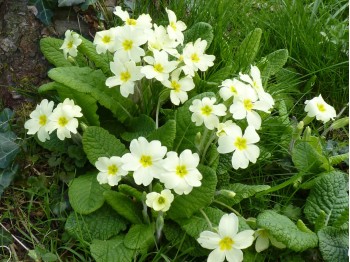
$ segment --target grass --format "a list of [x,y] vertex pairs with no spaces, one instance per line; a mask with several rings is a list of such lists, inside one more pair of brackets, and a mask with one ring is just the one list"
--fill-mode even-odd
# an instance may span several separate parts
[[[167,1],[163,0],[155,1],[137,0],[134,14],[149,13],[158,24],[166,23],[167,17],[164,10],[166,6],[177,14],[178,19],[184,21],[189,27],[198,22],[205,21],[213,26],[215,36],[208,53],[215,54],[220,68],[230,64],[239,45],[248,33],[258,26],[263,32],[258,58],[262,57],[278,49],[288,49],[290,57],[284,72],[283,80],[274,86],[276,93],[280,87],[289,90],[288,110],[298,117],[302,101],[319,93],[339,111],[347,105],[349,96],[348,85],[348,1],[306,1],[306,5],[302,1],[282,0],[269,1],[257,0],[236,1],[228,0],[203,0],[189,1],[185,0]],[[50,254],[56,255],[60,261],[92,261],[88,247],[70,238],[64,231],[64,223],[67,216],[67,189],[66,182],[61,180],[59,174],[66,171],[59,165],[55,167],[47,165],[51,155],[36,145],[34,139],[28,140],[18,126],[18,135],[24,139],[20,174],[15,183],[5,191],[0,204],[0,222],[19,240],[10,245],[11,257],[16,261],[28,259],[28,250],[37,249],[41,255]],[[287,145],[280,145],[284,124],[271,120],[271,123],[282,128],[277,132],[275,128],[261,131],[271,141],[265,146],[270,155],[261,165],[233,175],[246,178],[240,181],[249,184],[264,184],[272,181],[271,186],[277,185],[294,175],[294,171],[291,166]],[[290,196],[295,195],[293,189],[283,189],[272,195],[269,202],[256,203],[251,216],[263,208],[273,208],[275,203],[283,203],[282,209],[291,205],[302,206],[303,194],[296,195],[292,203]],[[7,261],[9,254],[8,249],[0,249],[0,261]],[[18,124],[23,123],[24,114],[17,115]],[[265,256],[272,257],[272,253]],[[281,162],[276,164],[277,159]]]

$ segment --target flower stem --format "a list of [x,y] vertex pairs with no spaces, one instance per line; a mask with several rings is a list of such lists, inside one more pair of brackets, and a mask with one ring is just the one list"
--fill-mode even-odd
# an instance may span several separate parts
[[213,203],[216,203],[226,208],[234,213],[238,216],[242,217],[243,219],[243,216],[237,211],[231,207],[222,202],[217,200],[213,200]]
[[207,222],[207,223],[209,226],[212,231],[213,229],[213,227],[211,222],[206,214],[203,210],[202,208],[200,209],[199,210]]

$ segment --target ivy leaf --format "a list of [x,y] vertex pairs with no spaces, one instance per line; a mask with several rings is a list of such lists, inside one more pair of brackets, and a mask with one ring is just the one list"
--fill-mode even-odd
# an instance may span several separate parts
[[126,220],[120,216],[112,209],[108,205],[104,205],[99,209],[94,212],[87,215],[81,215],[75,212],[71,212],[69,216],[66,221],[65,228],[66,231],[77,239],[83,239],[86,241],[90,242],[94,239],[106,240],[117,235],[121,231],[126,230]]
[[86,11],[89,7],[89,6],[94,4],[99,0],[85,0],[85,1],[81,6],[82,11]]
[[318,242],[318,239],[316,234],[312,232],[305,232],[301,230],[287,217],[270,210],[267,210],[257,216],[257,227],[266,229],[276,240],[283,243],[289,248],[294,251],[300,252],[317,246]]
[[14,142],[17,138],[16,134],[15,133],[11,131],[6,131],[8,132],[0,132],[0,168],[4,169],[5,168],[9,166],[19,152],[20,150],[19,145]]
[[103,205],[105,201],[103,193],[109,187],[103,184],[103,186],[99,184],[96,178],[97,175],[95,171],[91,173],[88,173],[72,180],[72,182],[69,187],[68,194],[71,205],[76,212],[80,214],[89,214],[97,210]]
[[342,229],[331,227],[324,227],[318,232],[319,242],[319,248],[321,252],[323,259],[327,262],[331,262],[335,261],[340,262],[344,261],[344,262],[348,261],[349,238],[348,229]]
[[248,34],[239,47],[234,57],[233,62],[233,72],[238,72],[238,71],[246,68],[253,63],[256,56],[259,48],[262,31],[260,28],[257,28]]
[[94,240],[90,246],[90,251],[92,256],[96,262],[107,262],[111,261],[118,262],[128,262],[133,260],[134,253],[135,251],[124,246],[124,236],[118,236],[114,238],[109,240]]
[[[257,193],[263,191],[264,191],[270,188],[270,186],[266,185],[247,185],[239,183],[234,183],[236,184],[230,184],[226,186],[223,186],[219,192],[223,192],[222,193],[216,196],[215,199],[224,203],[228,205],[228,206],[232,206],[242,201],[243,199],[252,197],[253,196]],[[231,191],[235,193],[234,197],[225,191],[225,190]]]
[[126,121],[127,131],[121,134],[122,139],[129,142],[134,139],[136,139],[141,136],[145,137],[150,134],[150,133],[156,129],[154,120],[148,116],[142,114],[142,115],[132,118],[128,121]]
[[342,216],[342,214],[346,209],[348,207],[349,199],[347,191],[348,189],[348,182],[343,173],[338,171],[335,171],[324,174],[316,183],[315,186],[311,190],[305,205],[304,212],[307,218],[311,223],[315,224],[317,219],[323,210],[326,214],[326,225],[332,225],[336,220]]
[[10,123],[9,125],[11,118],[12,120],[13,114],[14,114],[12,110],[8,108],[5,108],[0,114],[0,132],[5,132],[10,131]]
[[99,157],[103,157],[122,156],[126,151],[124,144],[120,142],[121,141],[112,135],[106,130],[100,127],[88,127],[84,132],[82,139],[83,148],[91,164],[95,164]]
[[111,110],[115,117],[117,117],[122,123],[126,120],[131,118],[136,108],[135,104],[131,100],[124,97],[118,92],[105,86],[106,77],[101,70],[96,70],[86,67],[60,67],[58,68],[54,68],[49,71],[48,75],[51,79],[68,87],[76,91],[90,94],[94,98],[102,105],[108,109]]
[[166,146],[168,150],[172,149],[176,134],[176,121],[174,120],[168,120],[164,125],[150,133],[147,137],[148,141],[157,140],[159,140],[163,146]]
[[176,112],[176,135],[174,143],[174,151],[180,152],[186,149],[190,149],[192,152],[196,152],[197,148],[195,144],[195,139],[198,132],[203,133],[204,125],[197,126],[193,123],[191,119],[192,113],[188,108],[192,105],[192,101],[196,99],[201,99],[205,97],[211,97],[215,96],[214,93],[208,92],[196,96],[189,100],[185,102],[183,106],[179,108]]
[[109,205],[120,215],[130,221],[131,223],[136,224],[142,224],[142,215],[141,213],[142,207],[139,202],[135,202],[125,195],[121,193],[113,191],[107,191],[105,192],[104,193],[104,197]]
[[46,4],[46,1],[42,0],[30,0],[28,4],[28,5],[32,5],[36,7],[37,11],[38,12],[36,16],[40,21],[46,25],[50,25],[53,14],[53,13],[48,7]]
[[131,227],[125,237],[124,241],[124,245],[128,248],[133,249],[137,249],[148,250],[155,243],[154,234],[155,230],[153,224],[147,224],[149,225],[141,224],[136,224]]
[[1,196],[6,188],[10,185],[13,180],[18,169],[18,165],[16,165],[12,167],[8,167],[5,169],[1,169],[0,172],[0,198],[1,200]]
[[77,5],[82,3],[86,1],[84,0],[58,0],[58,7],[68,6]]
[[212,26],[209,24],[204,22],[200,22],[195,24],[189,29],[184,32],[184,43],[194,42],[199,38],[200,38],[207,41],[207,44],[206,49],[208,49],[214,37],[213,30]]
[[202,185],[200,187],[196,187],[187,195],[183,195],[175,197],[170,209],[167,213],[169,218],[176,220],[180,218],[189,218],[200,209],[209,205],[212,201],[215,193],[217,180],[216,175],[214,170],[206,166],[201,166],[201,165],[197,168],[203,177],[202,181]]

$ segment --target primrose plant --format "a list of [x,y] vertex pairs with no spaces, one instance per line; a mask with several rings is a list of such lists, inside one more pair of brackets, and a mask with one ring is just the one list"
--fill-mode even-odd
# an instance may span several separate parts
[[[301,230],[287,217],[267,209],[256,218],[246,219],[233,208],[235,204],[258,193],[264,194],[274,190],[267,185],[243,185],[229,180],[223,185],[218,183],[221,173],[238,172],[257,162],[261,154],[259,134],[275,108],[275,99],[265,89],[268,77],[281,69],[288,57],[286,49],[270,55],[267,64],[253,65],[257,49],[248,49],[249,54],[238,51],[238,56],[252,58],[239,66],[229,66],[211,82],[203,76],[214,66],[215,56],[207,53],[214,36],[210,25],[202,22],[189,28],[177,18],[173,11],[166,9],[168,19],[166,26],[156,24],[147,13],[133,19],[128,12],[117,6],[114,12],[122,25],[97,32],[92,42],[75,32],[67,30],[64,40],[49,38],[41,39],[41,48],[45,56],[56,68],[51,69],[47,75],[54,81],[39,87],[39,93],[58,94],[59,102],[55,108],[54,101],[42,100],[25,124],[28,134],[37,134],[38,143],[51,150],[61,143],[72,143],[81,147],[90,163],[76,170],[76,177],[70,182],[68,195],[73,210],[67,219],[65,229],[72,236],[89,245],[92,257],[97,261],[130,261],[149,256],[173,260],[181,253],[185,256],[212,261],[242,261],[245,253],[249,256],[267,249],[270,243],[276,248],[285,248],[298,252],[317,246],[317,235],[310,230]],[[335,117],[335,111],[320,96],[306,102],[308,123],[304,120],[290,132],[291,150],[306,144],[302,129],[314,118],[325,122]],[[240,50],[245,50],[254,43],[259,43],[262,30],[254,30],[241,45]],[[277,219],[276,225],[268,224]],[[256,239],[255,250],[252,244]]]

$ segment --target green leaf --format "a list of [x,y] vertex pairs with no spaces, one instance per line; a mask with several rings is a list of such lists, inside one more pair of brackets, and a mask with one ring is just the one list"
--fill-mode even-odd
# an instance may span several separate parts
[[66,59],[65,58],[63,52],[60,48],[62,45],[64,41],[63,40],[50,37],[45,37],[47,38],[41,38],[40,41],[40,48],[45,57],[49,62],[57,67],[72,67],[73,65]]
[[90,94],[83,93],[70,89],[70,88],[63,85],[57,83],[56,88],[60,97],[61,97],[63,101],[65,98],[69,98],[75,100],[75,104],[79,105],[82,109],[82,112],[83,116],[82,121],[86,120],[88,125],[95,126],[100,126],[99,117],[96,112],[97,112],[98,108],[96,101]]
[[207,44],[206,49],[208,49],[214,37],[213,30],[212,26],[209,24],[204,22],[200,22],[195,24],[189,29],[184,32],[184,43],[194,42],[199,38],[200,38],[207,41]]
[[[207,230],[211,231],[212,230],[206,219],[202,213],[203,212],[198,212],[189,218],[179,219],[177,221],[178,224],[183,228],[186,233],[195,238],[198,238],[201,232]],[[221,218],[225,213],[219,209],[215,208],[208,207],[203,209],[203,211],[208,218],[212,225],[212,227],[217,227]]]
[[46,253],[42,255],[41,254],[41,259],[45,262],[54,262],[58,260],[58,258],[55,254],[51,253]]
[[305,141],[297,141],[293,149],[292,154],[292,160],[295,166],[299,171],[304,172],[318,173],[323,170],[319,167],[323,165],[323,159],[324,157],[320,154],[318,152],[316,148],[309,143]]
[[248,67],[249,65],[253,64],[255,58],[257,54],[259,48],[262,31],[260,28],[257,28],[248,34],[239,47],[234,57],[233,62],[233,72],[237,72]]
[[308,233],[301,230],[288,218],[275,212],[270,210],[267,210],[257,216],[257,227],[266,229],[276,240],[283,243],[289,248],[294,251],[300,252],[317,246],[318,242],[317,234],[313,233]]
[[149,134],[147,137],[148,141],[157,140],[159,140],[163,146],[166,146],[168,150],[172,150],[176,134],[176,121],[174,120],[168,120],[165,124]]
[[10,233],[5,230],[1,227],[0,228],[0,246],[7,246],[13,243],[13,239]]
[[348,243],[349,237],[348,230],[331,227],[325,227],[318,232],[319,242],[319,248],[323,257],[324,261],[329,262],[337,261],[338,262],[344,262],[348,261],[349,241]]
[[103,157],[122,156],[126,151],[124,144],[120,142],[121,141],[112,135],[106,130],[100,127],[89,127],[84,131],[82,139],[83,148],[91,164],[95,164],[99,157]]
[[212,201],[215,193],[217,180],[216,175],[214,170],[206,166],[201,166],[201,164],[198,168],[199,172],[203,175],[202,184],[200,187],[196,187],[187,195],[182,195],[175,197],[170,209],[167,213],[169,218],[175,220],[181,218],[189,218],[200,209],[205,207],[209,205]]
[[16,165],[9,167],[0,170],[0,198],[1,200],[1,196],[6,188],[10,185],[13,180],[18,169],[18,165],[16,163]]
[[121,134],[122,139],[129,142],[132,140],[142,136],[145,137],[149,135],[150,133],[156,129],[154,120],[148,116],[142,114],[142,115],[130,119],[125,123],[127,127],[127,131]]
[[126,220],[123,218],[107,205],[104,205],[99,209],[94,212],[87,215],[82,215],[72,211],[66,221],[65,229],[68,233],[77,239],[83,239],[88,242],[90,242],[94,239],[106,240],[117,235],[121,231],[126,230]]
[[263,70],[262,70],[261,74],[263,78],[265,83],[266,83],[270,76],[274,75],[284,66],[287,61],[289,56],[288,51],[287,49],[281,49],[275,51],[264,58],[262,59],[266,59],[267,63]]
[[0,114],[0,132],[4,132],[10,131],[10,122],[14,114],[12,110],[8,108],[5,108]]
[[193,123],[191,119],[192,113],[188,108],[192,105],[192,101],[196,99],[201,99],[205,97],[211,97],[215,96],[214,93],[207,92],[209,93],[204,93],[200,94],[185,102],[183,106],[179,108],[176,112],[176,137],[174,143],[174,147],[175,151],[180,152],[186,149],[190,149],[192,152],[196,152],[197,148],[195,142],[196,137],[198,132],[203,134],[204,126],[205,125],[197,126]]
[[[135,188],[126,184],[119,184],[118,187],[119,192],[123,193],[124,194],[135,198],[136,200],[141,201],[143,200],[143,193],[139,191]],[[154,188],[153,189],[154,191]]]
[[6,131],[8,132],[0,132],[0,168],[4,169],[10,165],[19,152],[20,150],[19,145],[14,142],[17,138],[17,137],[15,133],[11,131]]
[[140,205],[140,203],[134,201],[125,195],[121,193],[113,191],[105,191],[104,193],[104,197],[109,205],[120,215],[130,221],[131,223],[136,224],[142,224],[142,205]]
[[40,21],[46,25],[50,25],[53,14],[53,13],[48,7],[45,0],[32,0],[27,4],[30,5],[34,5],[36,8],[38,12],[36,16]]
[[134,249],[140,249],[144,250],[144,249],[148,250],[155,242],[154,236],[155,230],[154,225],[152,224],[144,225],[146,224],[136,224],[131,227],[126,235],[124,240],[124,244],[127,248]]
[[78,177],[73,180],[69,187],[68,194],[71,205],[74,210],[75,211],[80,214],[89,214],[97,210],[103,205],[105,200],[103,194],[106,190],[107,186],[103,186],[99,184],[96,178],[97,175],[95,171]]
[[67,139],[63,140],[63,141],[59,139],[58,138],[55,131],[54,133],[50,134],[50,139],[43,142],[38,139],[36,139],[36,142],[41,146],[46,149],[50,151],[62,153],[66,153],[67,152],[67,148],[72,144],[72,141]]
[[92,256],[96,262],[129,262],[133,260],[134,250],[128,249],[130,248],[125,247],[124,242],[124,236],[119,236],[115,238],[108,240],[94,240],[90,246],[90,251]]
[[335,171],[324,174],[321,179],[317,181],[314,187],[311,191],[306,201],[304,212],[307,218],[311,223],[315,224],[315,221],[323,210],[326,214],[326,225],[331,225],[339,218],[349,205],[349,199],[347,191],[348,189],[348,182],[345,178],[344,174],[338,171]]
[[58,0],[58,7],[68,6],[77,5],[82,3],[86,1],[84,0]]
[[99,0],[84,0],[86,1],[82,4],[81,4],[80,8],[81,6],[82,11],[86,11],[89,7],[89,6],[94,4]]
[[99,70],[94,70],[90,68],[86,67],[61,67],[52,69],[48,72],[48,76],[55,81],[64,85],[76,91],[89,94],[95,99],[102,105],[108,109],[122,122],[123,122],[127,119],[131,118],[136,108],[135,104],[130,100],[122,96],[118,91],[109,88],[105,86],[106,76]]
[[[236,184],[232,184],[225,186],[222,187],[215,199],[228,205],[228,206],[232,206],[240,202],[244,199],[249,198],[253,196],[257,193],[263,191],[264,191],[270,188],[270,186],[266,185],[247,185],[239,183],[234,183]],[[230,191],[235,193],[234,197],[229,193]]]
[[96,46],[90,41],[81,36],[80,35],[80,39],[82,39],[82,43],[78,46],[78,51],[87,56],[89,60],[90,60],[94,63],[97,68],[100,68],[105,75],[110,75],[109,59],[107,55],[105,54],[97,54],[96,50]]
[[228,78],[232,75],[232,66],[227,66],[222,68],[218,70],[217,70],[208,77],[207,80],[209,82],[213,82],[218,84],[216,85],[220,85],[222,81],[223,81]]

